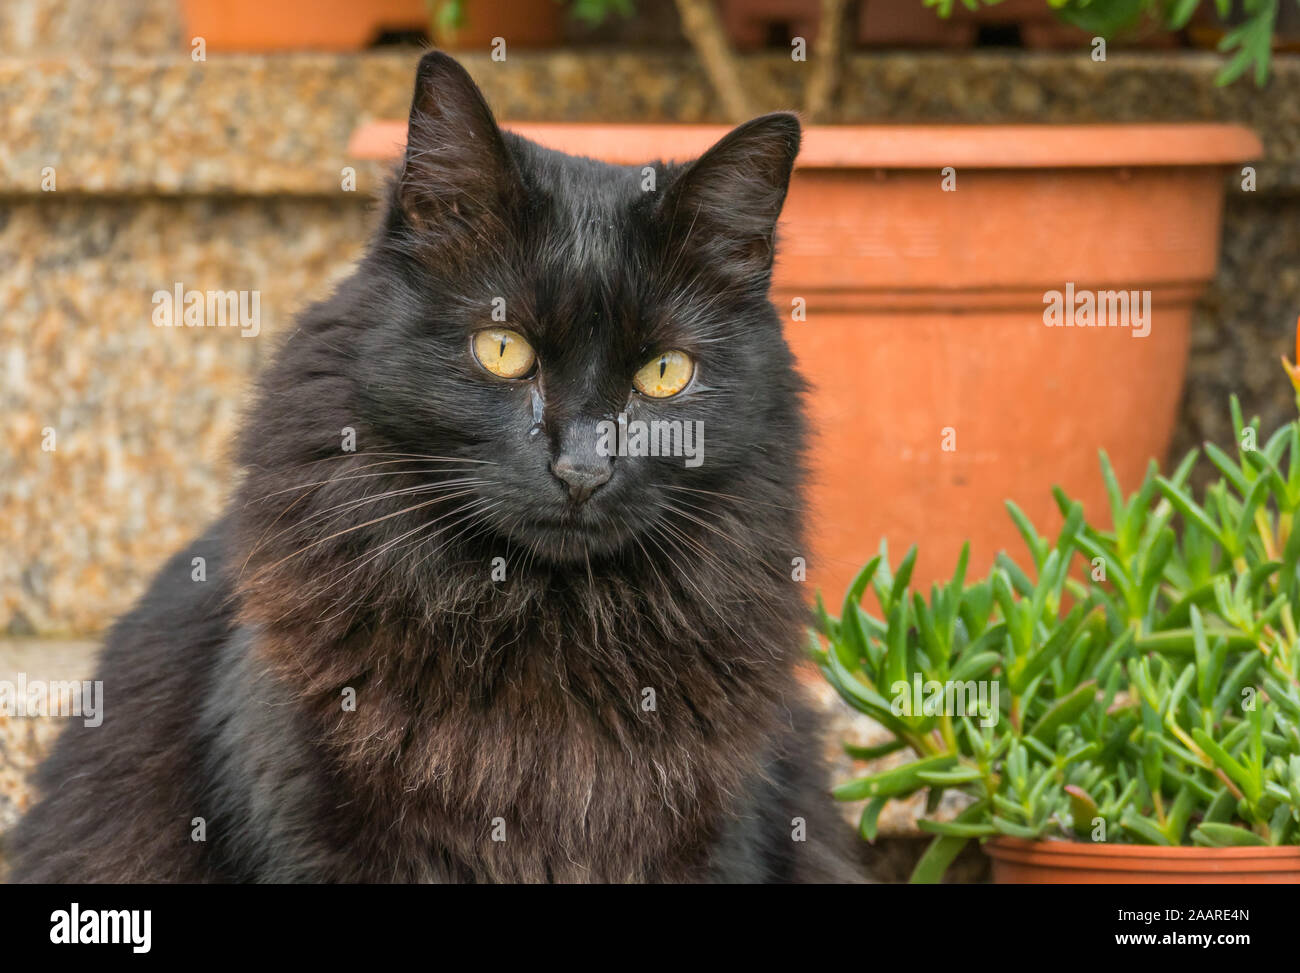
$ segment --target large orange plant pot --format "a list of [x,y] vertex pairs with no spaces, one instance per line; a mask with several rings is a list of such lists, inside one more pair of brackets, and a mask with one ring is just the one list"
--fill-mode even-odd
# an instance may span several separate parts
[[994,882],[1003,884],[1300,884],[1300,846],[1211,848],[1094,844],[1059,841],[1032,841],[998,836],[984,844],[984,852],[991,858]]
[[[1162,459],[1169,445],[1184,380],[1192,307],[1216,269],[1226,169],[1260,154],[1261,144],[1248,129],[1215,123],[1087,126],[840,126],[808,128],[782,219],[773,300],[787,320],[787,337],[814,389],[809,405],[814,425],[810,581],[837,601],[853,574],[887,537],[895,562],[910,543],[920,547],[915,579],[922,584],[949,574],[964,541],[972,543],[972,570],[984,570],[1000,550],[1020,543],[1002,502],[1012,499],[1046,530],[1058,521],[1050,487],[1058,483],[1097,517],[1106,507],[1096,450],[1107,450],[1123,486],[1133,488],[1150,458]],[[517,124],[510,128],[549,147],[626,164],[699,155],[727,130],[719,126]],[[1150,291],[1149,334],[1134,327],[1048,327],[1045,294],[1074,291]],[[386,158],[401,150],[403,123],[375,123],[354,134],[353,153]]]

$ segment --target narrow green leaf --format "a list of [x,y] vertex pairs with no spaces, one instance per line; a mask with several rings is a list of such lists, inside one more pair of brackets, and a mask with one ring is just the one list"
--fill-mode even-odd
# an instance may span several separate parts
[[1124,530],[1126,522],[1126,514],[1123,495],[1118,483],[1113,467],[1105,450],[1099,450],[1099,460],[1112,514],[1112,526],[1117,536]]
[[1233,781],[1251,801],[1259,800],[1260,792],[1251,773],[1238,761],[1231,756],[1223,747],[1200,728],[1194,728],[1190,733],[1197,744]]
[[1265,840],[1252,832],[1238,826],[1222,823],[1204,822],[1192,832],[1193,841],[1200,845],[1214,847],[1229,847],[1262,846],[1268,844]]
[[1013,837],[1028,839],[1037,839],[1039,832],[1034,828],[1019,824],[1002,817],[995,815],[992,819],[992,824],[997,832]]
[[1155,821],[1136,812],[1127,807],[1121,816],[1120,823],[1128,831],[1135,836],[1150,844],[1166,846],[1172,844]]
[[920,818],[916,823],[919,830],[929,833],[966,839],[990,836],[997,833],[996,829],[990,824],[978,823],[940,822]]
[[895,604],[903,599],[913,571],[917,555],[917,548],[914,544],[908,550],[893,581],[890,598],[891,604]]
[[883,797],[876,797],[866,803],[859,821],[859,832],[866,841],[874,843],[878,833],[878,819],[881,812],[888,802],[889,798]]
[[1070,693],[1053,703],[1035,723],[1029,731],[1028,735],[1049,744],[1054,741],[1057,729],[1075,721],[1096,699],[1096,683],[1092,679],[1077,687]]
[[835,788],[832,793],[837,800],[850,801],[882,796],[892,797],[911,793],[925,785],[918,775],[923,771],[944,770],[956,764],[957,756],[944,755],[927,758],[896,768],[855,780]]
[[1157,482],[1162,493],[1186,519],[1195,524],[1213,538],[1221,539],[1221,532],[1219,527],[1211,520],[1203,509],[1198,505],[1181,489],[1163,477],[1158,477]]
[[842,744],[843,748],[847,755],[856,760],[869,761],[878,759],[904,748],[907,744],[902,740],[895,739],[883,744],[866,747],[859,746],[847,743]]
[[918,777],[927,784],[948,787],[976,781],[982,779],[979,771],[972,767],[963,767],[950,771],[923,771],[918,773]]

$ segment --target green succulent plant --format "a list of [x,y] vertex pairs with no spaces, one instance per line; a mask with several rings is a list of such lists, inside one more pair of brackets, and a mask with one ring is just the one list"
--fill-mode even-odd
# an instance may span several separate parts
[[[889,801],[927,791],[927,817],[917,825],[936,836],[913,873],[913,881],[937,881],[967,841],[998,835],[1161,845],[1271,845],[1300,843],[1300,652],[1294,608],[1300,579],[1300,426],[1294,420],[1262,442],[1257,419],[1245,424],[1235,397],[1231,409],[1238,443],[1232,453],[1207,443],[1203,454],[1221,475],[1198,499],[1186,484],[1201,451],[1192,450],[1168,477],[1152,461],[1138,490],[1125,498],[1104,451],[1100,461],[1110,500],[1110,530],[1086,521],[1081,504],[1054,490],[1065,525],[1054,539],[1042,536],[1014,503],[1006,505],[1028,549],[1027,570],[1003,552],[986,578],[967,584],[968,549],[964,549],[950,582],[932,586],[928,598],[909,590],[915,547],[891,570],[886,547],[856,576],[835,619],[819,603],[810,649],[826,678],[848,703],[885,726],[894,739],[879,748],[846,747],[856,758],[871,759],[907,749],[911,758],[900,766],[838,786],[837,799],[867,801],[859,826],[864,839],[875,840],[879,814]],[[952,821],[931,818],[943,794],[956,791],[965,805]],[[862,605],[868,589],[875,593],[878,615]]]

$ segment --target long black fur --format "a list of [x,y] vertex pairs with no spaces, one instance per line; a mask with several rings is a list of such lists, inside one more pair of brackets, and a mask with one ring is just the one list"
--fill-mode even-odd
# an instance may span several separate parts
[[[689,166],[653,163],[653,189],[642,171],[554,153],[499,129],[470,77],[446,55],[429,53],[419,65],[407,150],[373,242],[352,278],[303,316],[264,376],[239,442],[243,477],[228,513],[163,569],[142,601],[109,634],[101,665],[106,711],[101,728],[68,727],[37,777],[42,798],[13,835],[14,879],[33,881],[786,881],[851,879],[820,767],[821,737],[795,677],[806,607],[791,564],[806,553],[802,537],[803,391],[768,295],[774,231],[801,136],[794,116],[774,114],[746,123]],[[704,422],[704,463],[692,469],[679,457],[615,457],[610,479],[579,507],[551,468],[559,455],[590,457],[596,421],[617,416]],[[511,382],[487,374],[471,354],[471,334],[491,324],[494,297],[538,353],[537,374]],[[634,393],[631,376],[655,353],[682,349],[698,362],[692,385],[672,399]],[[207,581],[192,580],[194,557],[205,558]]]

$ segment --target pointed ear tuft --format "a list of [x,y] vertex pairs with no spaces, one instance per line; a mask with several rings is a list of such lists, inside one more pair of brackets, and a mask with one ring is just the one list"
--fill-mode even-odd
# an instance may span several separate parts
[[405,154],[397,185],[398,204],[414,228],[436,237],[462,236],[466,231],[481,232],[504,219],[521,188],[517,168],[483,95],[463,67],[443,52],[432,51],[422,56],[417,69]]
[[670,237],[676,245],[693,248],[712,265],[748,281],[769,275],[774,254],[773,238],[801,140],[801,125],[794,114],[783,112],[760,116],[734,129],[688,167],[673,182],[659,204],[659,214],[670,226]]

